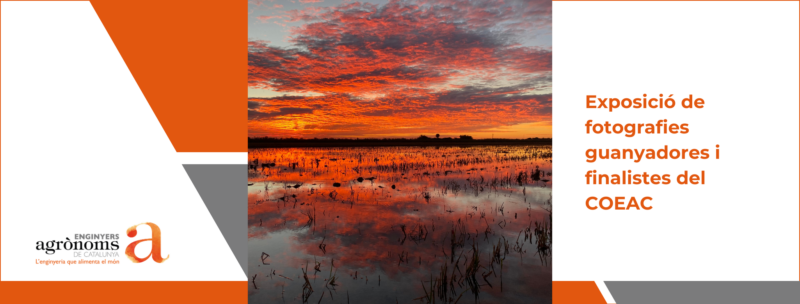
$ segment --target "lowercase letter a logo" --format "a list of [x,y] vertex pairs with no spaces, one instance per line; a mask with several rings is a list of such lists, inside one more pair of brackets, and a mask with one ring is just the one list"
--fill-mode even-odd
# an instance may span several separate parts
[[[126,247],[125,253],[130,260],[135,263],[140,263],[145,261],[152,256],[153,260],[158,263],[160,263],[168,259],[169,255],[165,258],[161,258],[161,232],[159,227],[153,223],[147,222],[145,223],[137,224],[127,229],[127,235],[130,237],[134,237],[138,234],[136,228],[141,225],[148,225],[152,231],[152,238],[138,240],[131,243]],[[140,242],[151,241],[152,245],[151,252],[146,257],[142,258],[137,257],[135,253],[135,248]]]

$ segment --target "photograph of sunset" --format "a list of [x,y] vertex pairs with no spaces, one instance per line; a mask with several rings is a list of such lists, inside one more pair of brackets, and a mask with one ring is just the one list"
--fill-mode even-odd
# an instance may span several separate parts
[[249,2],[248,81],[248,253],[249,301],[255,303],[551,303],[552,270],[551,1],[437,1],[266,0]]
[[551,137],[551,3],[546,1],[392,1],[366,2],[298,0],[294,3],[287,1],[250,2],[249,49],[249,136],[320,138],[331,137],[387,138],[426,135],[456,136],[467,134],[477,138],[512,138]]

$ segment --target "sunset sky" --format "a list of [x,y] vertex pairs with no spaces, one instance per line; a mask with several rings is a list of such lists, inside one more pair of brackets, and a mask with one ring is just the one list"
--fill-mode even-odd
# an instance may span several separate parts
[[461,1],[457,0],[383,1],[356,2],[345,0],[326,0],[254,1],[249,2],[249,64],[248,110],[249,136],[291,137],[345,137],[375,138],[432,136],[438,133],[445,137],[467,134],[477,138],[522,138],[551,136],[551,11],[551,1],[501,0]]

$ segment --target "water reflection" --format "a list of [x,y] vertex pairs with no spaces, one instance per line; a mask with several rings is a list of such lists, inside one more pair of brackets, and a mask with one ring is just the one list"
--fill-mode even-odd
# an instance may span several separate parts
[[251,303],[320,303],[434,303],[551,303],[551,203],[551,146],[479,146],[470,147],[267,148],[250,150],[249,193],[249,294]]

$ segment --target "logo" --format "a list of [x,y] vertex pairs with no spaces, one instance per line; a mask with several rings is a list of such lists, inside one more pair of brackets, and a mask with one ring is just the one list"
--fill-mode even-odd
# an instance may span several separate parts
[[[161,229],[154,223],[147,222],[145,223],[137,224],[127,229],[127,233],[128,237],[135,237],[137,234],[137,227],[141,225],[146,225],[150,227],[152,231],[152,238],[138,240],[131,243],[126,247],[125,253],[130,260],[135,263],[140,263],[146,261],[152,256],[153,260],[158,263],[161,263],[169,258],[169,254],[166,258],[162,258],[161,253]],[[151,252],[144,258],[139,258],[135,253],[135,247],[139,244],[147,241],[152,242]]]
[[[74,250],[81,251],[92,251],[97,257],[102,255],[99,253],[95,253],[94,251],[110,251],[119,249],[119,244],[117,240],[120,236],[117,234],[75,234],[75,240],[71,240],[68,236],[65,241],[60,241],[52,240],[47,242],[41,241],[36,241],[36,250],[44,251],[48,255],[52,255],[61,250],[65,250],[70,251]],[[102,256],[110,256],[106,253],[103,253]]]
[[[120,264],[121,246],[120,234],[114,233],[76,233],[62,240],[36,241],[36,250],[43,251],[49,259],[36,259],[36,264],[49,265],[113,265]],[[151,258],[157,263],[165,262],[169,257],[162,257],[161,249],[161,230],[155,223],[145,222],[133,226],[127,229],[126,235],[131,238],[137,237],[137,226],[146,225],[152,230],[152,238],[133,240],[125,249],[125,255],[134,263],[142,263]],[[150,253],[143,257],[137,257],[135,250],[137,245],[144,242],[152,242]],[[58,254],[62,251],[71,251],[72,259]]]

